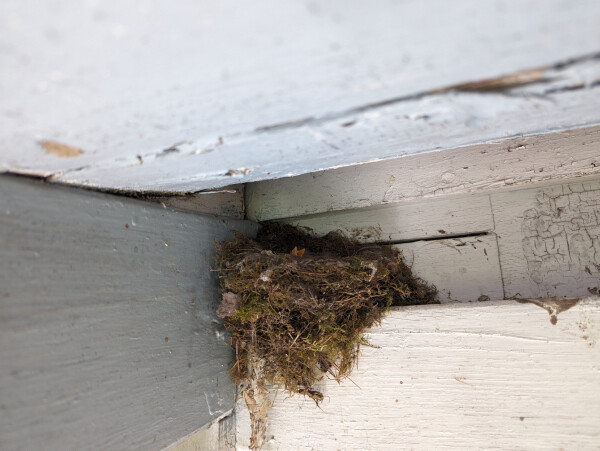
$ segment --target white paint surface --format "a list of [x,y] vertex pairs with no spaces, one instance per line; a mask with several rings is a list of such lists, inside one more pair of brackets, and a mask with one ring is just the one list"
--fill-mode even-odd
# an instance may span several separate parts
[[[474,0],[414,2],[383,1],[375,6],[361,1],[312,2],[265,0],[244,4],[229,0],[215,4],[188,0],[167,3],[156,0],[140,2],[62,0],[54,2],[6,0],[0,6],[0,170],[53,176],[56,181],[115,189],[191,191],[306,172],[524,134],[549,131],[600,122],[597,61],[582,62],[548,73],[557,79],[508,93],[442,93],[419,96],[438,89],[568,60],[600,51],[600,4],[592,0],[574,2],[531,0],[524,2],[481,2]],[[64,158],[45,153],[39,143],[46,138],[83,149],[80,156]]]
[[433,199],[395,203],[359,209],[352,209],[284,219],[280,221],[309,229],[320,236],[332,231],[339,231],[362,242],[387,242],[412,241],[435,237],[454,236],[492,231],[494,228],[493,219],[488,193],[463,196],[448,196],[441,199]]
[[[491,181],[480,181],[486,185],[477,189],[487,193],[425,197],[417,201],[400,201],[388,204],[382,203],[377,195],[362,199],[377,206],[286,218],[283,222],[310,228],[319,236],[336,230],[364,242],[399,242],[407,261],[419,275],[439,288],[442,300],[473,301],[484,295],[494,300],[509,297],[582,296],[599,293],[600,286],[600,178],[596,175],[559,182],[555,180],[538,183],[532,188],[520,189],[519,182],[494,190],[490,189]],[[290,209],[297,209],[304,189],[313,190],[308,181],[291,178],[272,182],[280,189],[276,193],[294,193],[299,202],[290,204]],[[571,167],[581,164],[581,148],[586,145],[582,140],[579,147],[565,146],[559,141],[552,146],[556,153],[565,154],[571,161]],[[366,170],[367,180],[360,178],[362,186],[367,187],[368,181],[386,177],[392,169],[380,165]],[[278,206],[265,200],[263,206],[256,202],[254,211],[273,212]],[[340,197],[351,203],[353,191],[340,191]],[[522,163],[528,155],[522,154],[511,159],[515,166]],[[358,189],[359,195],[369,196],[369,191]],[[325,173],[322,177],[334,180],[333,174]],[[330,201],[325,197],[320,207]],[[359,171],[360,167],[347,170]],[[520,151],[513,149],[508,154]]]
[[495,235],[483,235],[464,238],[458,238],[430,241],[420,241],[402,244],[395,246],[402,251],[405,262],[410,266],[414,274],[437,287],[439,300],[444,303],[452,301],[472,302],[480,300],[503,299],[504,293],[496,237]]
[[449,150],[408,156],[392,160],[348,167],[283,179],[249,184],[246,191],[248,217],[258,220],[285,218],[338,210],[347,210],[384,204],[440,197],[450,194],[462,194],[496,190],[502,188],[524,186],[535,183],[595,174],[600,174],[600,127],[594,126],[556,133],[508,139]]
[[[340,384],[328,380],[320,387],[326,397],[319,410],[311,400],[279,394],[271,413],[265,450],[366,450],[564,449],[597,450],[600,431],[600,349],[598,345],[600,326],[600,298],[590,298],[559,314],[557,325],[551,325],[547,311],[535,305],[511,301],[407,307],[393,310],[380,325],[366,335],[375,348],[362,347],[357,369],[350,375],[355,384],[347,380]],[[240,450],[247,449],[250,434],[248,414],[239,402],[237,409],[237,443]]]

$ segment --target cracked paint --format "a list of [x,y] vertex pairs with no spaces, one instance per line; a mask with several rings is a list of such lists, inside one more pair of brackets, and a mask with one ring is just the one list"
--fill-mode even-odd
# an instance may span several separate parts
[[579,278],[584,272],[591,276],[599,277],[600,273],[600,185],[588,183],[576,183],[538,190],[534,206],[523,213],[523,221],[521,225],[523,254],[526,260],[529,276],[536,284],[547,287],[549,291],[556,275],[566,278]]

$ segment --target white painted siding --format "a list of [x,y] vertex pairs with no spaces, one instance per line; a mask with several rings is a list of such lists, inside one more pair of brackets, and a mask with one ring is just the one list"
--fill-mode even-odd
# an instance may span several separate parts
[[[600,298],[590,298],[559,314],[557,325],[552,325],[547,311],[535,305],[510,301],[401,308],[391,312],[379,327],[373,328],[367,335],[374,348],[362,347],[358,367],[351,376],[355,383],[326,381],[320,386],[326,397],[319,410],[311,400],[279,394],[271,414],[265,450],[414,450],[517,449],[563,449],[596,450],[600,431],[600,349],[598,345],[600,326]],[[247,449],[250,433],[248,415],[242,404],[237,403],[237,443],[240,450]]]

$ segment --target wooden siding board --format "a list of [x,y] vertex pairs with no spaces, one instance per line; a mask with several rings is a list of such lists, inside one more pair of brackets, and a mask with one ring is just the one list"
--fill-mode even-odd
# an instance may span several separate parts
[[362,242],[387,242],[410,241],[446,236],[457,236],[491,231],[494,227],[488,194],[483,195],[449,196],[445,198],[381,205],[360,209],[346,210],[282,219],[278,221],[309,228],[316,234],[324,235],[332,231],[339,231]]
[[534,188],[521,189],[519,184],[485,194],[472,194],[394,203],[360,209],[332,212],[285,219],[281,221],[310,228],[321,236],[331,231],[338,231],[364,242],[400,242],[407,261],[423,279],[435,284],[440,289],[442,301],[450,300],[471,301],[485,295],[491,299],[507,297],[581,296],[598,293],[600,289],[600,180],[597,175],[560,181],[553,180],[535,184]]
[[[557,325],[552,325],[547,310],[534,305],[505,301],[471,304],[450,304],[442,306],[417,306],[393,310],[384,320],[381,326],[370,330],[366,337],[378,348],[362,347],[357,368],[351,376],[356,385],[347,380],[340,384],[327,380],[320,386],[326,397],[318,409],[311,400],[279,394],[271,413],[265,450],[296,450],[467,449],[597,449],[600,419],[600,352],[597,344],[600,327],[600,298],[589,298],[559,314]],[[250,432],[248,414],[240,400],[236,408],[238,450],[248,449]]]
[[258,220],[266,220],[369,207],[383,204],[441,197],[450,194],[468,194],[528,185],[535,183],[600,174],[600,127],[593,126],[555,133],[506,139],[447,150],[407,156],[395,159],[341,168],[293,177],[248,184],[246,188],[246,205],[248,218]]
[[175,212],[154,204],[5,176],[0,178],[0,344],[0,449],[119,449],[130,448],[161,449],[232,409],[235,388],[227,373],[231,357],[223,330],[214,313],[219,295],[216,277],[210,270],[213,264],[215,241],[232,238],[231,229],[252,233],[255,228],[251,223]]
[[410,266],[414,274],[434,285],[438,288],[440,302],[444,303],[453,301],[470,302],[481,300],[504,299],[504,292],[498,252],[497,240],[494,234],[462,238],[445,239],[432,241],[420,241],[402,244],[394,246],[402,251],[405,262]]

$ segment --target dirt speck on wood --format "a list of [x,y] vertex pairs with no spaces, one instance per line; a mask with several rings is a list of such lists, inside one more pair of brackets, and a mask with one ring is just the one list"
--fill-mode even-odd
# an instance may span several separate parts
[[46,153],[54,155],[63,158],[72,158],[80,156],[84,153],[80,148],[69,145],[55,141],[47,140],[43,140],[41,144]]

